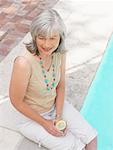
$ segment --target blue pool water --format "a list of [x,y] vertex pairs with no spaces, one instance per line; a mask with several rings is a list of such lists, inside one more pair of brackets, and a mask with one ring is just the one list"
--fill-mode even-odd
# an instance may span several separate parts
[[81,110],[81,113],[92,126],[97,129],[98,135],[98,150],[113,150],[113,35],[112,35],[109,41],[103,57],[99,67],[92,83],[88,91],[88,93],[85,99],[84,105]]

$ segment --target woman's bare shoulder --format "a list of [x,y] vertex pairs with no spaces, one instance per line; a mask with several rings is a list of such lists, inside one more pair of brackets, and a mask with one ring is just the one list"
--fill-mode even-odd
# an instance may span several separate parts
[[31,74],[30,66],[29,65],[27,59],[26,59],[23,57],[19,56],[15,58],[13,68],[11,77],[9,90],[10,98],[16,105],[17,102],[19,98],[19,101],[23,100],[23,98],[25,94],[29,81]]
[[17,71],[15,70],[21,71],[21,74],[25,72],[29,74],[31,73],[31,65],[27,59],[26,57],[22,56],[17,56],[14,61],[13,70]]
[[31,66],[29,62],[26,57],[22,56],[17,56],[14,61],[14,65],[15,65],[22,68],[26,68],[26,69],[31,67]]

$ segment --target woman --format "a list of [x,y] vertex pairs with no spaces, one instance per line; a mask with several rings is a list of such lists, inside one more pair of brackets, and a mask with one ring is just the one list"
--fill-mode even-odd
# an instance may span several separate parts
[[[76,109],[70,104],[66,101],[64,101],[65,97],[65,67],[66,51],[64,46],[65,34],[65,26],[61,18],[55,10],[51,9],[43,12],[34,19],[31,25],[31,33],[32,39],[31,43],[25,45],[28,51],[22,56],[19,56],[15,58],[13,69],[10,85],[9,93],[12,105],[20,112],[26,116],[26,121],[18,123],[18,130],[26,137],[37,143],[41,144],[47,148],[51,150],[81,150],[85,148],[88,150],[97,150],[96,141],[97,132],[87,123]],[[62,119],[67,122],[67,126],[65,130],[61,131],[56,128],[55,124]]]

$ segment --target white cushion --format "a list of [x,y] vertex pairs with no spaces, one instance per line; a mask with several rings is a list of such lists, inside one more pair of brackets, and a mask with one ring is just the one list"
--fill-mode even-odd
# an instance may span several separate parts
[[18,129],[18,125],[19,123],[23,123],[28,120],[29,120],[29,118],[23,115],[23,114],[16,110],[14,106],[12,105],[9,97],[6,97],[0,96],[0,125],[1,127],[5,127],[12,130],[17,131]]
[[24,135],[23,137],[22,135],[18,133],[4,128],[0,127],[0,150],[17,150],[17,147],[20,145],[21,141],[24,139]]
[[38,144],[37,144],[30,140],[24,137],[24,136],[17,132],[6,129],[2,127],[0,127],[0,150],[47,150],[47,149],[43,147],[39,148]]
[[39,148],[37,144],[24,137],[23,135],[18,132],[17,124],[20,123],[24,122],[27,119],[29,119],[15,109],[11,103],[9,97],[0,96],[0,150],[31,150],[45,150],[47,149],[43,147]]

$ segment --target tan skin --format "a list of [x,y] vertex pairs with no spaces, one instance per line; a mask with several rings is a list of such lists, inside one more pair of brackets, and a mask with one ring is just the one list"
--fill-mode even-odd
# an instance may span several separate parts
[[[44,118],[35,112],[28,104],[23,101],[27,88],[31,74],[31,67],[27,61],[24,57],[18,57],[15,61],[14,63],[12,75],[10,83],[9,94],[11,101],[15,108],[26,116],[35,121],[45,128],[45,130],[54,136],[61,137],[59,136],[64,136],[67,132],[67,128],[64,133],[58,130],[54,125],[55,120],[48,120]],[[39,35],[36,39],[37,46],[41,56],[44,61],[44,68],[48,70],[51,64],[52,58],[51,60],[51,55],[57,47],[59,43],[60,39],[60,37],[59,33],[55,32],[56,33],[52,33],[50,36],[46,37]],[[58,121],[60,116],[61,118],[64,101],[65,85],[65,54],[63,54],[62,57],[61,64],[62,62],[61,69],[61,77],[58,85],[56,89],[57,93],[56,102],[56,112],[58,117],[56,117],[56,121],[57,119]],[[86,149],[89,150],[96,150],[96,139],[94,139],[91,143],[87,144]],[[38,61],[39,61],[39,57],[35,55],[34,58],[35,59]]]

